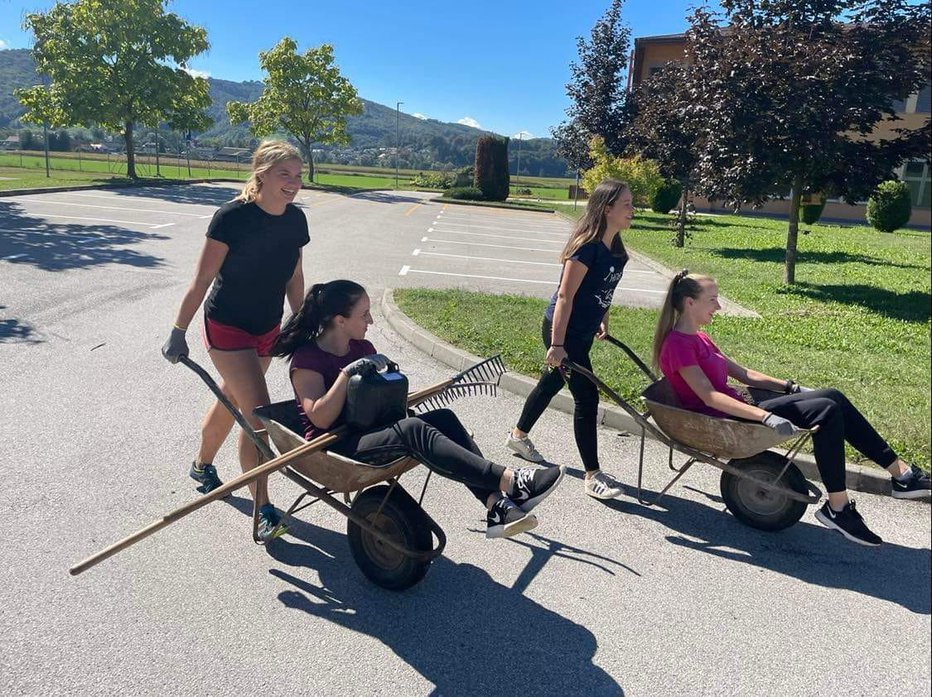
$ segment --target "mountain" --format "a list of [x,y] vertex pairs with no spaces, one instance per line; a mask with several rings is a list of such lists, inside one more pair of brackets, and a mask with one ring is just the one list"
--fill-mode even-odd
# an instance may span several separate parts
[[[397,140],[400,144],[399,167],[419,169],[448,169],[472,165],[476,140],[486,132],[465,125],[418,118],[404,113],[397,114],[397,134],[395,109],[363,99],[363,114],[347,119],[347,130],[352,140],[346,147],[315,146],[315,162],[373,166],[383,163],[387,157],[394,164],[393,153]],[[207,111],[214,120],[214,126],[196,136],[202,145],[248,147],[254,140],[245,125],[230,126],[225,106],[228,101],[254,101],[260,96],[263,85],[257,81],[236,82],[210,77],[208,81],[212,103]],[[0,50],[0,136],[22,127],[18,119],[24,111],[13,95],[14,88],[38,84],[30,49],[25,49]],[[520,152],[521,174],[535,176],[566,176],[567,164],[555,155],[553,139],[537,138],[519,142],[513,139],[508,150],[513,172]],[[181,135],[161,133],[160,138],[171,148],[178,148]]]

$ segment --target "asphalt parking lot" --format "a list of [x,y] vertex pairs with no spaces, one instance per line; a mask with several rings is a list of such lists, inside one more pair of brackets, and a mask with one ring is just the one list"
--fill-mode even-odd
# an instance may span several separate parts
[[[236,192],[228,185],[62,192],[0,199],[0,462],[7,487],[0,530],[0,561],[7,570],[0,592],[0,694],[179,695],[276,693],[302,695],[611,695],[930,694],[931,524],[928,504],[858,494],[858,507],[886,543],[879,549],[858,548],[817,524],[810,509],[791,529],[769,535],[743,526],[723,509],[716,469],[696,466],[658,507],[641,507],[634,495],[639,441],[604,428],[599,432],[602,465],[629,485],[622,497],[606,505],[584,496],[570,415],[548,410],[535,430],[535,441],[549,460],[569,466],[561,488],[540,507],[540,527],[513,540],[485,540],[482,507],[457,483],[432,477],[423,505],[448,534],[448,547],[420,585],[401,595],[382,591],[363,579],[347,550],[344,518],[319,505],[302,512],[291,533],[264,550],[249,540],[250,504],[244,493],[211,505],[74,579],[67,567],[197,497],[186,473],[211,396],[190,372],[158,355],[195,262],[212,211]],[[342,276],[362,280],[376,299],[386,286],[421,285],[508,289],[546,297],[556,283],[560,225],[545,214],[454,209],[415,193],[369,192],[355,196],[306,191],[301,194],[313,238],[304,255],[308,283]],[[523,400],[504,394],[459,400],[452,406],[490,459],[518,465],[502,444]],[[415,349],[377,317],[369,339],[402,366],[415,389],[448,377],[451,370]],[[647,487],[657,492],[668,479],[667,452],[648,441]],[[275,503],[284,507],[298,494],[293,484],[278,476],[270,482]],[[286,367],[276,362],[268,375],[272,395],[289,396]],[[228,441],[216,461],[222,479],[237,473],[235,447]],[[426,472],[418,467],[402,483],[417,494]],[[649,274],[631,274],[622,283],[650,291]],[[192,334],[192,358],[209,366],[205,350]]]

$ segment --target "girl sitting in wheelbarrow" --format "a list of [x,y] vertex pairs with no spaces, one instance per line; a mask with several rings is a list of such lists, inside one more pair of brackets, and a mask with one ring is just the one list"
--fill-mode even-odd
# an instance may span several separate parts
[[[879,546],[883,540],[868,528],[846,490],[844,446],[845,441],[864,455],[889,471],[892,477],[893,496],[897,498],[919,498],[930,495],[930,478],[920,470],[903,462],[863,416],[838,389],[808,389],[791,380],[781,380],[744,367],[724,355],[701,328],[709,323],[720,308],[717,284],[713,278],[682,270],[670,283],[654,338],[653,363],[663,372],[684,408],[716,416],[760,422],[789,439],[801,428],[817,428],[812,437],[816,462],[829,498],[815,515],[821,524],[838,531],[848,539],[862,545]],[[726,383],[729,377],[749,386],[779,392],[778,396],[751,405]]]
[[[382,464],[403,456],[414,457],[439,475],[464,483],[487,509],[487,538],[509,537],[536,527],[538,521],[531,511],[554,491],[564,475],[564,468],[521,468],[512,470],[485,459],[452,410],[440,409],[361,433],[352,433],[335,445],[332,451],[367,464]],[[336,280],[323,284],[315,284],[307,294],[301,308],[286,324],[272,349],[272,355],[291,358],[290,375],[308,440],[340,425],[350,377],[369,369],[384,370],[389,362],[364,337],[372,321],[369,296],[361,285],[347,280]]]

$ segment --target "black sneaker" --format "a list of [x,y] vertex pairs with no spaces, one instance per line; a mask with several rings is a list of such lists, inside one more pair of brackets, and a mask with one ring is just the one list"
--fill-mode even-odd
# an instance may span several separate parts
[[914,465],[910,467],[911,477],[903,483],[895,478],[892,479],[892,497],[900,499],[914,499],[932,496],[932,481],[928,475]]
[[524,467],[513,470],[514,482],[509,498],[520,508],[526,512],[530,511],[552,493],[561,481],[565,473],[565,466],[542,468]]
[[497,501],[487,513],[487,529],[486,536],[491,539],[503,537],[510,537],[537,527],[538,521],[534,514],[526,513],[507,497],[503,497]]
[[215,467],[211,464],[205,464],[199,465],[195,460],[189,471],[189,476],[202,485],[196,488],[200,493],[205,494],[209,493],[222,485],[222,481],[218,477]]
[[257,541],[264,543],[269,542],[279,537],[287,532],[288,528],[282,521],[278,512],[270,502],[262,506],[259,511],[256,534]]
[[816,519],[825,526],[839,531],[848,539],[859,544],[870,546],[878,546],[882,543],[882,539],[868,529],[861,516],[856,510],[855,501],[851,500],[841,511],[834,511],[827,501],[815,514]]

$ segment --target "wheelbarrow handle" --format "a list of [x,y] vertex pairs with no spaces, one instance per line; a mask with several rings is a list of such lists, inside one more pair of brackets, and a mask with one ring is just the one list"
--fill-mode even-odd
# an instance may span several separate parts
[[213,393],[217,399],[230,413],[266,460],[270,460],[276,457],[269,446],[248,423],[238,408],[232,404],[208,372],[197,363],[186,355],[181,355],[177,360],[197,374]]
[[652,382],[656,382],[658,378],[642,360],[625,344],[611,335],[605,334],[603,339],[618,348],[624,351],[627,355],[637,366]]

